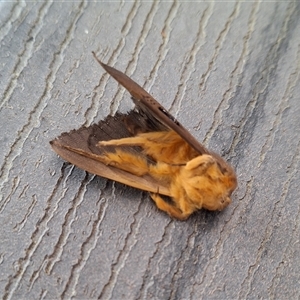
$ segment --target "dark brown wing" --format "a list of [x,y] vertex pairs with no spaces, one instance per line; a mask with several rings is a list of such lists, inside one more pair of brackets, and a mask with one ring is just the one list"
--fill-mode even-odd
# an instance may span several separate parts
[[[149,175],[140,176],[136,176],[130,173],[111,166],[108,166],[101,162],[101,158],[100,157],[103,151],[114,151],[114,147],[102,147],[98,147],[97,143],[102,140],[117,139],[130,136],[130,133],[124,125],[123,119],[126,118],[133,119],[137,125],[142,127],[144,125],[139,123],[144,121],[138,118],[138,113],[134,111],[131,111],[125,115],[117,113],[115,116],[108,116],[106,119],[88,127],[82,127],[77,130],[73,130],[67,133],[64,133],[50,142],[51,145],[54,151],[64,159],[80,168],[97,175],[146,191],[170,196],[170,192],[167,186],[164,186]],[[126,151],[130,151],[134,152],[134,155],[142,155],[138,147],[126,147]]]
[[93,53],[94,57],[105,70],[116,80],[129,91],[137,108],[145,114],[149,120],[152,120],[153,126],[157,126],[159,130],[163,130],[166,125],[169,129],[170,128],[180,135],[184,140],[200,154],[209,154],[209,151],[194,138],[173,116],[148,93],[139,85],[123,73],[101,62],[96,56],[94,52]]

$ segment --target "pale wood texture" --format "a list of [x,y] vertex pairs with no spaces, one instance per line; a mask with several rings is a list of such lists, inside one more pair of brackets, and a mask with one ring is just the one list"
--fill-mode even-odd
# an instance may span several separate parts
[[[3,299],[53,299],[57,298],[94,299],[298,299],[300,295],[299,195],[300,123],[300,1],[272,2],[255,1],[237,2],[114,2],[49,2],[0,2],[1,71],[0,76],[1,164],[0,195],[0,293]],[[188,128],[192,134],[209,148],[221,154],[232,163],[238,174],[239,186],[233,196],[233,203],[222,213],[199,212],[185,222],[175,221],[157,209],[147,194],[87,173],[66,163],[51,150],[49,141],[62,132],[93,123],[118,110],[125,111],[132,107],[129,95],[108,76],[93,58],[91,51],[95,51],[104,62],[124,72],[144,87]]]

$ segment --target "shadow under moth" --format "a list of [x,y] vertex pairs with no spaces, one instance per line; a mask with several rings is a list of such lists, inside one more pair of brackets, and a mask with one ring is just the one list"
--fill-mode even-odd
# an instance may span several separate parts
[[64,133],[50,142],[53,150],[65,160],[91,173],[149,192],[151,197],[159,209],[180,220],[184,220],[197,210],[203,208],[210,210],[222,210],[231,203],[230,197],[237,185],[237,181],[234,169],[218,155],[208,150],[202,145],[144,89],[123,73],[101,62],[93,52],[94,57],[99,63],[115,80],[129,91],[135,104],[135,108],[125,114],[117,113],[113,116],[108,116],[97,124]]

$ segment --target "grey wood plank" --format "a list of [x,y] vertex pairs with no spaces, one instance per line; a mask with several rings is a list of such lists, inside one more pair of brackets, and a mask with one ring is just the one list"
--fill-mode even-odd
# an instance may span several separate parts
[[[0,294],[5,299],[55,299],[59,298],[94,299],[298,299],[300,295],[299,198],[300,118],[299,91],[300,53],[300,2],[265,2],[261,1],[231,2],[110,2],[55,2],[51,1],[27,2],[21,0],[17,2],[1,2],[0,7],[1,72],[0,77],[0,142],[0,239]],[[236,168],[239,184],[230,206],[221,213],[200,211],[185,222],[175,221],[156,208],[147,194],[87,173],[66,163],[51,151],[49,141],[62,132],[94,123],[118,110],[125,111],[133,107],[129,95],[110,78],[94,60],[91,51],[95,51],[103,61],[124,72],[142,85],[210,149],[220,153]]]

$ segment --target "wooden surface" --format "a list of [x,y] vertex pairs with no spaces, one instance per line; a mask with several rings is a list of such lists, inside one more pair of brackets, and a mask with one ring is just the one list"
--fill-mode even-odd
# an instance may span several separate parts
[[[0,294],[3,299],[97,299],[300,299],[299,197],[300,121],[300,10],[299,1],[273,2],[256,1],[236,2],[120,2],[28,2],[20,1],[0,3],[1,72],[0,76],[1,164],[0,195]],[[236,168],[240,185],[233,196],[233,203],[222,213],[200,211],[185,222],[175,221],[157,209],[147,194],[87,173],[66,163],[51,150],[49,141],[62,132],[93,123],[118,110],[125,111],[132,107],[130,96],[111,79],[94,60],[91,51],[95,51],[103,61],[123,71],[144,87],[188,128],[193,135],[211,149],[221,154]]]

